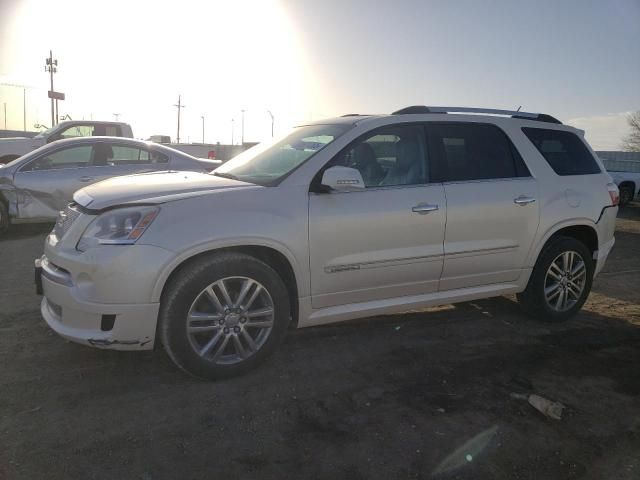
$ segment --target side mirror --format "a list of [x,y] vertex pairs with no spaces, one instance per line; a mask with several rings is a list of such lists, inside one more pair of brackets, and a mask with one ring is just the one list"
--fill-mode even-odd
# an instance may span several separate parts
[[361,174],[358,169],[340,166],[335,166],[326,170],[323,175],[321,184],[329,189],[337,191],[355,191],[364,189],[365,185]]

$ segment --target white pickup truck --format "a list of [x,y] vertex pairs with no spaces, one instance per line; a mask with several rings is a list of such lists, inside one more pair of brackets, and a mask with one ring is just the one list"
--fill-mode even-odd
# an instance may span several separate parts
[[67,121],[61,122],[57,125],[42,132],[32,138],[21,137],[15,138],[4,138],[0,139],[0,164],[5,164],[33,150],[53,141],[63,139],[76,137],[99,136],[108,136],[133,138],[132,129],[130,125],[121,122],[99,121]]
[[619,189],[620,195],[620,199],[619,201],[620,205],[624,205],[634,200],[640,200],[640,172],[614,171],[609,170],[608,172],[611,176]]

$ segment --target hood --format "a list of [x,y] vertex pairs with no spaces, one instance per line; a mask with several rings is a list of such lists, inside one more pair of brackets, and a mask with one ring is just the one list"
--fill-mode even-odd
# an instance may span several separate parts
[[217,168],[222,165],[222,161],[218,160],[199,158],[201,157],[196,157],[196,161],[201,165],[208,171],[211,171],[216,169]]
[[223,178],[203,173],[191,172],[171,172],[157,172],[116,177],[88,186],[76,192],[73,198],[75,202],[92,210],[99,210],[110,207],[130,203],[161,203],[222,190],[241,188],[263,188],[256,185],[235,180]]

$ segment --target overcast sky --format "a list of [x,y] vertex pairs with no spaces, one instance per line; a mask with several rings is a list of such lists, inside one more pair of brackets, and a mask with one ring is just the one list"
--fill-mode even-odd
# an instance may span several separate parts
[[[54,87],[68,96],[59,109],[73,118],[113,119],[115,112],[131,124],[137,137],[159,134],[176,135],[176,99],[181,93],[184,104],[181,139],[201,142],[201,116],[205,116],[205,141],[230,142],[234,120],[236,141],[240,140],[241,110],[245,110],[245,141],[260,140],[270,137],[270,109],[275,116],[276,133],[298,122],[347,113],[385,113],[412,104],[505,108],[548,113],[586,130],[588,139],[596,149],[616,149],[627,130],[625,115],[640,108],[640,0],[575,1],[487,0],[452,1],[276,0],[162,1],[0,0],[0,82],[27,85],[27,127],[51,124],[44,61],[51,47],[60,64]],[[0,102],[7,102],[7,128],[23,129],[22,88],[0,86]]]

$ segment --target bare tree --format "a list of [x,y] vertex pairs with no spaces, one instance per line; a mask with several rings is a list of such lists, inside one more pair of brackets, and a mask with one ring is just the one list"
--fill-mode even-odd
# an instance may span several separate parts
[[623,142],[622,147],[625,151],[640,152],[640,111],[636,111],[636,112],[629,115],[627,119],[629,126],[631,130],[629,134],[625,138]]

